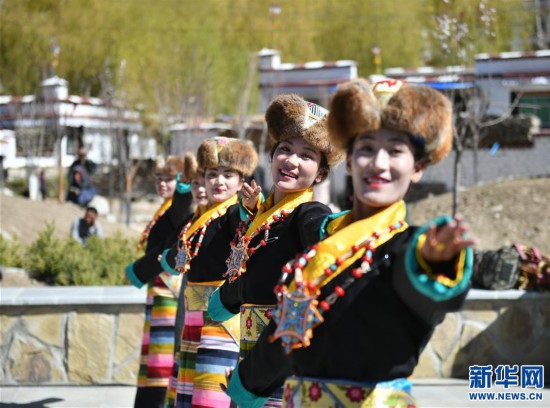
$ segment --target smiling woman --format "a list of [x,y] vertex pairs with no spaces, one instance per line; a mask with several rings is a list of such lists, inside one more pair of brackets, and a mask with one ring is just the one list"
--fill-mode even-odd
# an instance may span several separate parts
[[199,185],[199,179],[195,180],[197,185],[190,185],[196,200],[208,198],[208,206],[197,212],[184,223],[176,243],[164,251],[159,266],[176,275],[185,274],[188,282],[181,294],[185,318],[183,330],[178,333],[180,344],[172,370],[172,375],[166,398],[166,406],[199,406],[230,407],[230,400],[219,388],[218,383],[224,382],[223,369],[233,367],[238,357],[238,319],[220,325],[212,322],[206,310],[209,296],[223,281],[224,263],[229,251],[229,237],[224,248],[215,246],[215,239],[223,235],[228,218],[225,213],[239,214],[239,206],[233,206],[237,201],[237,195],[243,184],[243,178],[251,175],[256,167],[257,155],[252,145],[247,142],[221,137],[204,140],[197,153],[199,171],[205,187]]
[[[423,161],[415,161],[415,146],[407,134],[387,129],[381,129],[371,133],[357,137],[354,143],[352,152],[348,157],[346,163],[347,170],[351,174],[354,191],[357,200],[364,204],[364,208],[375,212],[377,208],[385,207],[403,197],[408,190],[411,183],[417,183],[420,179],[425,165]],[[363,214],[364,218],[370,214]]]
[[403,198],[411,182],[418,181],[426,164],[440,161],[448,152],[452,138],[450,103],[445,96],[430,88],[408,86],[386,82],[391,92],[387,101],[379,101],[366,80],[356,80],[341,85],[332,100],[328,119],[331,141],[347,150],[346,165],[354,180],[353,210],[327,217],[323,226],[324,238],[305,249],[282,266],[279,280],[274,288],[278,301],[274,316],[255,346],[231,375],[227,393],[241,406],[262,407],[273,391],[284,385],[286,406],[315,407],[344,406],[417,406],[410,394],[411,384],[407,381],[418,361],[418,356],[446,312],[458,309],[466,296],[472,271],[472,246],[477,240],[465,237],[467,228],[461,219],[438,218],[429,225],[420,228],[407,225],[407,209]]
[[281,142],[274,148],[271,163],[271,170],[274,186],[274,196],[275,203],[279,202],[286,194],[307,189],[314,184],[322,181],[328,174],[329,170],[326,159],[319,149],[315,148],[300,137],[295,137]]
[[[253,348],[265,325],[269,322],[276,299],[273,290],[282,265],[297,252],[320,238],[321,220],[331,213],[328,207],[313,200],[312,186],[326,177],[331,166],[336,165],[343,156],[343,151],[336,149],[329,144],[326,120],[326,109],[306,101],[297,95],[289,94],[276,97],[265,112],[269,135],[276,141],[271,153],[271,173],[273,181],[273,189],[263,204],[258,201],[259,189],[253,184],[244,188],[247,208],[249,216],[239,224],[231,242],[231,253],[227,261],[226,282],[212,295],[209,305],[209,311],[213,320],[226,321],[236,315],[240,320],[240,358],[244,357]],[[269,406],[280,406],[282,399],[282,390],[275,390],[271,394]]]

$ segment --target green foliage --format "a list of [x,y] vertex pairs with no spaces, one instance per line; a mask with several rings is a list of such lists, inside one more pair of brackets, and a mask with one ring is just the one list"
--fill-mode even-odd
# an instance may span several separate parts
[[[279,48],[284,62],[302,62],[312,60],[352,59],[357,61],[360,75],[375,73],[372,49],[375,45],[381,49],[382,67],[472,63],[475,53],[530,49],[535,10],[526,6],[524,0],[424,0],[408,1],[358,0],[334,1],[278,0],[282,12],[277,18],[269,15],[270,0],[167,0],[145,1],[123,0],[2,0],[0,4],[0,80],[6,94],[22,95],[35,92],[41,79],[55,68],[56,74],[69,80],[72,94],[105,96],[108,91],[128,104],[142,104],[146,113],[159,113],[166,118],[171,115],[194,116],[213,116],[220,113],[237,113],[247,76],[249,56],[263,48]],[[436,17],[446,14],[468,24],[468,46],[463,61],[456,61],[456,51],[444,53],[436,36]],[[494,37],[485,37],[479,10],[482,1],[495,9]],[[257,87],[253,88],[249,109],[256,113]],[[51,51],[53,43],[60,46],[57,65]]]
[[7,240],[0,234],[0,265],[5,266],[12,267],[21,268],[23,264],[24,254],[24,250],[21,244],[17,240],[11,241]]
[[[460,64],[473,65],[475,54],[484,53],[496,53],[506,51],[531,50],[530,34],[534,26],[534,10],[527,8],[525,0],[467,0],[453,1],[431,0],[429,14],[433,16],[431,36],[431,49],[432,57],[430,61],[431,65],[455,65]],[[457,41],[456,35],[444,42],[436,36],[439,29],[436,19],[446,16],[465,26],[467,31],[462,40]],[[441,46],[443,42],[449,43],[447,50],[443,51]]]
[[16,179],[11,179],[5,183],[7,188],[12,191],[15,195],[20,196],[24,196],[28,197],[29,196],[29,192],[28,183],[27,179],[21,178],[14,178]]
[[[16,178],[6,182],[6,187],[12,191],[15,195],[20,196],[27,197],[29,196],[28,179],[22,178]],[[58,189],[58,179],[56,176],[46,177],[46,194],[48,198],[56,198]]]
[[[14,266],[23,267],[33,278],[51,285],[76,285],[91,286],[124,285],[128,284],[123,269],[138,256],[134,242],[117,234],[113,237],[103,238],[92,237],[88,239],[86,248],[71,238],[57,238],[54,224],[48,224],[38,237],[24,252],[24,258],[20,254],[24,251],[19,251],[15,259],[20,259]],[[0,254],[3,260],[4,253],[11,254],[13,259],[13,249],[6,245],[5,241],[0,240]]]

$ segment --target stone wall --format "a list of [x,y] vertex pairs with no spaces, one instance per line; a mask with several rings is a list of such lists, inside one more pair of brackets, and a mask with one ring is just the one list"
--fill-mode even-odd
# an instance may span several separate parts
[[470,365],[493,365],[495,369],[498,364],[511,365],[545,365],[545,383],[550,382],[550,356],[549,348],[550,340],[550,293],[525,292],[516,290],[495,291],[471,290],[462,311],[448,314],[444,320],[436,329],[430,341],[421,355],[413,377],[418,378],[468,378]]
[[0,384],[6,385],[11,384],[29,385],[34,384],[136,384],[144,317],[145,292],[131,287],[72,287],[68,288],[1,288],[0,313]]
[[[137,290],[132,287],[86,287],[50,288],[0,288],[0,385],[63,384],[135,384],[138,369],[145,299],[145,290]],[[471,290],[462,312],[449,314],[437,328],[431,340],[421,355],[419,364],[414,374],[414,378],[468,378],[469,365],[528,364],[550,366],[548,347],[550,343],[550,293],[533,293],[517,291],[491,291]],[[550,370],[546,369],[547,383]]]

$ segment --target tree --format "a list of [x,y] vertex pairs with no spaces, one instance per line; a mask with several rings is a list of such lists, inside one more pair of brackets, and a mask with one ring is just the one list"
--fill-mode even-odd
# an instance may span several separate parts
[[[473,149],[474,155],[474,176],[477,182],[477,153],[483,131],[509,119],[520,98],[519,94],[506,113],[497,117],[488,118],[487,114],[489,106],[487,96],[479,89],[475,87],[465,87],[461,89],[452,91],[450,97],[453,102],[454,118],[454,131],[453,148],[455,152],[454,163],[453,197],[452,210],[454,216],[459,210],[459,190],[461,179],[461,161],[464,150],[469,147]],[[475,9],[477,13],[477,20],[472,20],[471,15],[466,13],[464,9],[453,9],[446,0],[442,0],[445,6],[441,14],[436,16],[437,27],[434,33],[441,46],[444,58],[456,65],[466,65],[477,49],[476,43],[488,45],[498,37],[494,29],[497,21],[497,10],[489,4],[489,0],[479,0]]]

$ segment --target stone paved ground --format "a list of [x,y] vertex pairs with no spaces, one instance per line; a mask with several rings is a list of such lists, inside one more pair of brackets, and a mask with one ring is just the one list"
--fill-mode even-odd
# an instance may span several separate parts
[[[0,408],[59,408],[63,407],[78,408],[97,408],[101,407],[118,408],[132,408],[133,400],[135,393],[135,387],[114,386],[92,387],[58,387],[54,386],[30,387],[14,387],[2,386],[0,390]],[[478,408],[493,407],[506,408],[510,407],[541,408],[550,406],[550,388],[539,390],[542,394],[543,401],[523,401],[519,403],[515,401],[476,402],[468,400],[468,382],[464,380],[419,380],[415,382],[413,391],[419,407],[434,408],[442,408],[461,407]]]

